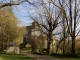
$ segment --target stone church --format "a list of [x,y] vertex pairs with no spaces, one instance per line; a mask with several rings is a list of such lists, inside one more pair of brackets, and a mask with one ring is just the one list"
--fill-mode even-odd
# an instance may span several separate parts
[[26,25],[27,35],[26,33],[23,37],[23,43],[26,42],[27,43],[28,42],[27,38],[30,36],[32,36],[39,37],[37,36],[41,35],[41,31],[38,24],[37,24],[35,20],[32,24],[33,25],[27,26]]
[[[47,48],[47,35],[46,34],[42,34],[40,28],[36,21],[34,21],[31,26],[28,26],[26,27],[27,28],[27,31],[28,33],[25,35],[24,39],[25,38],[23,42],[25,42],[25,39],[27,43],[29,43],[29,39],[26,38],[30,37],[30,36],[39,37],[40,39],[42,38],[42,42],[41,45],[43,45],[42,48]],[[56,42],[54,36],[53,37],[54,40],[53,40],[53,44],[51,45],[51,48],[55,48],[56,47]],[[38,39],[39,41],[38,42],[41,40]],[[41,36],[42,36],[42,37]],[[41,37],[41,38],[40,37]]]

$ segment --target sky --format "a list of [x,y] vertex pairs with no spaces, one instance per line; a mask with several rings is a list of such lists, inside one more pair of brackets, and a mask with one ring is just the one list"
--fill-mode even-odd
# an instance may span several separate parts
[[[21,3],[20,5],[16,5],[12,6],[12,11],[17,18],[18,19],[24,23],[24,25],[28,25],[26,26],[31,25],[32,21],[33,22],[29,17],[29,15],[27,11],[26,12],[27,9],[25,7],[29,8],[31,11],[28,12],[32,13],[33,11],[33,10],[32,6],[27,3]],[[38,1],[36,0],[29,0],[30,2],[34,1]],[[46,1],[47,0],[45,0],[45,1]],[[25,6],[25,4],[26,4],[26,5]]]
[[14,6],[13,5],[12,10],[14,14],[18,19],[24,23],[24,25],[27,25],[28,26],[29,24],[30,26],[33,21],[29,18],[28,13],[27,13],[22,5],[17,5],[19,6]]
[[[30,6],[30,5],[26,3],[21,3],[20,5],[16,5],[12,6],[12,11],[18,20],[22,21],[23,24],[28,26],[29,25],[33,22],[32,21],[29,17],[27,11],[25,11],[25,9],[22,4],[26,4],[29,8]],[[12,0],[0,0],[0,4],[3,3],[8,3]],[[17,4],[18,0],[13,0],[11,1],[16,1]],[[22,1],[24,0],[20,0],[18,1]],[[28,0],[31,1],[33,0]]]

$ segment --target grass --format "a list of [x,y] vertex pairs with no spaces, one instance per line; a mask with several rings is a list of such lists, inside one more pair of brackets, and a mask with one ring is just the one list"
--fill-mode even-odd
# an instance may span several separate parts
[[63,60],[80,60],[80,58],[66,58]]
[[80,60],[80,57],[74,54],[52,54],[51,56],[58,58],[60,58],[64,60]]
[[0,53],[0,60],[36,60],[30,57],[26,57],[25,55],[17,54],[19,55],[12,55],[8,54]]

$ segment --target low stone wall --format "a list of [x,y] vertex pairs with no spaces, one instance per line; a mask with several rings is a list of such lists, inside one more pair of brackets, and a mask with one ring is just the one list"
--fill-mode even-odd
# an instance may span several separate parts
[[6,53],[9,54],[19,54],[19,47],[17,46],[10,46],[12,47],[7,47]]

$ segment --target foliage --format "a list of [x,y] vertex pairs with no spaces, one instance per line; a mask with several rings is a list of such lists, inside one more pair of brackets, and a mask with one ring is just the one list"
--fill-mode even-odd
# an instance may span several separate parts
[[19,27],[17,25],[17,20],[13,14],[10,9],[7,9],[5,8],[0,11],[1,13],[1,17],[0,18],[2,18],[0,21],[1,24],[0,25],[2,32],[0,32],[2,36],[3,35],[2,39],[4,37],[3,41],[5,38],[5,40],[10,39],[8,40],[13,40],[20,35],[19,32]]
[[[80,38],[77,38],[75,41],[75,45],[76,49],[75,47],[75,53],[78,55],[80,55]],[[66,52],[69,53],[71,53],[71,46],[72,44],[70,40],[70,44],[69,42],[67,49],[66,47]]]
[[6,45],[7,44],[13,41],[17,42],[19,44],[23,41],[21,41],[23,34],[23,32],[21,31],[24,31],[19,29],[21,28],[17,25],[18,23],[18,21],[14,15],[11,10],[11,7],[6,7],[2,9],[0,9],[0,42],[2,42],[2,46],[1,49],[3,47],[2,51]]
[[[72,49],[71,51],[72,44],[72,40],[68,40],[70,41],[66,40],[65,43],[66,46],[65,51],[66,54],[72,54]],[[75,41],[75,54],[79,56],[80,56],[80,38],[76,38]],[[63,46],[63,41],[62,41],[59,46],[58,48],[58,52],[57,52],[58,54],[60,50],[62,53],[63,48],[62,50]]]
[[34,36],[30,37],[29,36],[29,41],[32,47],[32,52],[40,52],[41,54],[42,50],[42,40],[41,39]]

